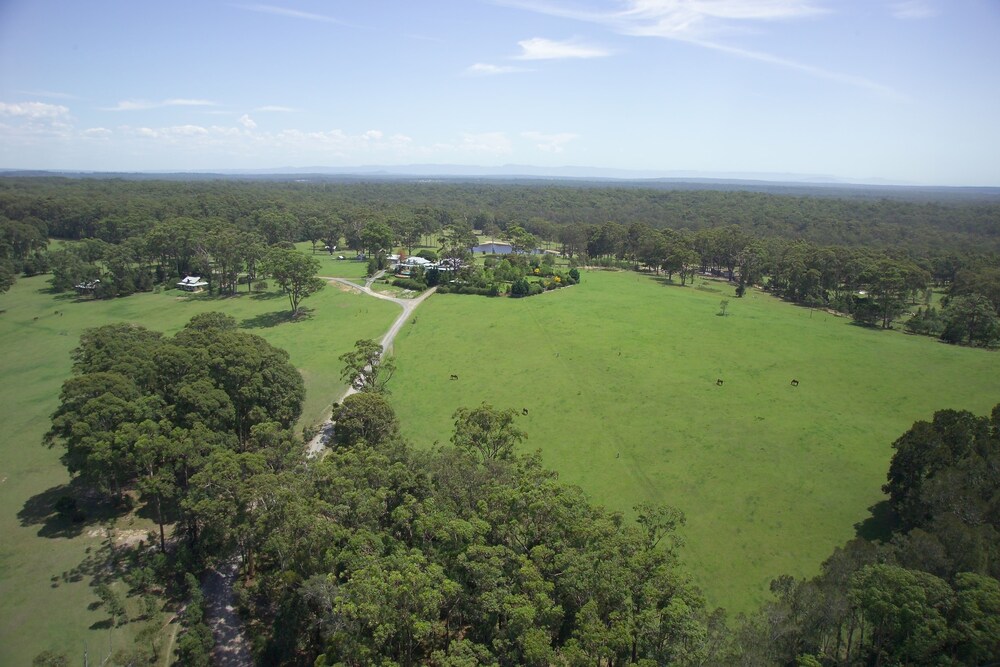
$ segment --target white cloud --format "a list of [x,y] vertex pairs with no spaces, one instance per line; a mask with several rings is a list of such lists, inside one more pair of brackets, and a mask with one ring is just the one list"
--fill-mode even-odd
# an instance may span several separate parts
[[339,20],[329,16],[302,11],[289,8],[260,4],[254,5],[233,5],[234,7],[245,10],[254,12],[263,13],[317,22],[341,24]]
[[142,100],[128,100],[120,101],[115,107],[103,107],[102,110],[109,111],[130,111],[145,110],[165,107],[180,106],[184,107],[193,106],[201,107],[206,106],[217,106],[217,103],[207,100],[179,98],[172,98],[157,102]]
[[32,97],[40,97],[54,99],[75,100],[80,98],[78,96],[67,93],[41,90],[35,90],[33,91],[18,91],[20,94]]
[[559,153],[563,151],[564,145],[578,138],[578,135],[571,133],[565,133],[547,134],[535,131],[521,132],[521,136],[535,143],[536,148],[544,152]]
[[[747,23],[811,18],[828,14],[829,10],[811,0],[620,0],[625,8],[617,11],[584,11],[557,5],[549,5],[519,0],[493,0],[497,3],[538,13],[598,24],[623,35],[666,38],[797,71],[816,77],[870,90],[894,99],[904,99],[901,95],[889,87],[864,77],[829,70],[763,52],[737,47],[718,41],[714,36],[744,27]],[[912,18],[922,14],[927,2],[898,2],[895,6],[905,9]]]
[[499,154],[507,154],[512,152],[511,140],[502,132],[487,132],[485,133],[463,133],[461,142],[456,148],[463,151]]
[[257,126],[256,122],[252,120],[248,114],[243,114],[239,119],[239,123],[245,128],[249,130],[254,130]]
[[106,139],[112,136],[113,132],[109,129],[101,127],[96,127],[94,128],[90,128],[83,130],[82,134],[85,138],[98,139]]
[[164,139],[170,141],[175,141],[179,139],[185,139],[205,137],[210,134],[210,130],[204,127],[195,125],[189,124],[185,125],[157,128],[143,127],[133,128],[126,126],[120,128],[123,132],[130,133],[144,138],[155,139]]
[[517,42],[522,49],[522,53],[516,56],[515,59],[526,60],[555,59],[607,57],[611,53],[603,48],[584,45],[571,41],[560,42],[542,38],[533,38]]
[[264,105],[253,110],[259,112],[270,112],[287,113],[297,111],[294,108],[285,106],[275,105]]
[[906,20],[930,18],[938,14],[938,10],[929,3],[922,0],[908,0],[894,3],[890,7],[891,14],[894,18]]
[[126,100],[124,101],[120,101],[115,107],[103,107],[100,109],[107,111],[127,111],[142,110],[154,108],[158,105],[150,102],[133,100]]
[[164,106],[217,106],[217,103],[208,100],[196,99],[175,98],[166,100],[161,104]]
[[9,103],[0,102],[0,115],[24,118],[33,120],[46,119],[53,119],[65,117],[69,115],[69,109],[61,105],[56,105],[39,102]]
[[768,21],[800,18],[824,14],[829,12],[810,0],[623,0],[616,5],[625,7],[617,10],[588,11],[557,5],[549,5],[523,0],[496,0],[496,3],[549,15],[605,25],[625,34],[680,38],[702,36],[741,21]]
[[702,40],[686,40],[696,45],[706,48],[716,50],[747,59],[763,62],[808,74],[817,78],[830,80],[875,92],[889,98],[901,100],[905,97],[889,87],[864,77],[833,71],[786,59],[766,53],[734,47],[714,42]]
[[485,63],[476,63],[464,69],[464,74],[471,76],[488,76],[523,71],[523,69],[511,66],[501,66]]

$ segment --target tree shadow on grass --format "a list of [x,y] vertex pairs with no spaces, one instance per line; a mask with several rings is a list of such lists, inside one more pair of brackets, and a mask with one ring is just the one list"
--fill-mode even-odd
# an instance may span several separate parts
[[44,295],[51,296],[53,300],[60,301],[83,301],[84,299],[74,292],[72,291],[57,290],[51,286],[37,289],[35,293]]
[[673,287],[683,287],[680,284],[671,278],[667,278],[666,276],[659,275],[654,275],[650,277],[653,281],[658,283],[664,286]]
[[240,324],[241,328],[269,328],[277,326],[284,323],[291,323],[307,321],[312,318],[312,309],[300,309],[299,314],[293,317],[291,311],[278,311],[262,314],[242,320]]
[[[39,525],[38,536],[49,538],[69,538],[78,536],[86,529],[107,520],[120,516],[127,511],[127,507],[117,507],[105,500],[89,497],[75,481],[66,484],[57,485],[26,500],[23,506],[17,515],[21,526],[26,527]],[[75,510],[68,510],[61,513],[56,509],[56,505],[63,497],[75,501]]]
[[887,541],[892,535],[893,531],[897,526],[896,518],[888,500],[882,500],[869,507],[870,517],[854,524],[856,536],[869,541]]
[[282,298],[287,296],[281,292],[270,292],[256,292],[252,294],[251,299],[256,300],[270,300],[278,298]]

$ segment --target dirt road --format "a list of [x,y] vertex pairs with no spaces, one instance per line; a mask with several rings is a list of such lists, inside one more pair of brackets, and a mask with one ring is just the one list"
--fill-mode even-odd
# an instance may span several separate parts
[[[417,297],[412,299],[393,297],[373,291],[370,286],[381,274],[375,276],[367,280],[363,287],[346,279],[331,277],[324,277],[325,280],[342,284],[373,297],[393,302],[402,307],[402,312],[396,319],[380,341],[382,347],[385,353],[390,353],[395,338],[403,326],[410,318],[414,310],[427,298],[436,291],[436,287],[428,289]],[[307,456],[313,457],[321,453],[332,435],[333,429],[333,423],[329,419],[321,425],[319,432],[307,445]],[[341,402],[356,391],[353,387],[348,388],[335,402]]]

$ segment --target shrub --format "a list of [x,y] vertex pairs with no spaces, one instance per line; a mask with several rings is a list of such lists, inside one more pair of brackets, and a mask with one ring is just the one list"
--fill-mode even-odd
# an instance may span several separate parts
[[441,273],[439,269],[435,268],[431,268],[426,271],[424,277],[425,282],[428,287],[432,287],[439,284],[440,278]]
[[392,285],[406,289],[416,291],[423,291],[427,286],[424,282],[409,278],[397,278],[392,281]]
[[510,292],[511,296],[517,298],[523,297],[529,295],[530,286],[527,280],[523,278],[521,278],[513,282]]
[[499,288],[495,283],[487,286],[480,286],[451,284],[449,285],[441,285],[438,289],[438,294],[460,294],[490,296],[498,296],[500,292]]
[[579,270],[575,267],[570,268],[568,275],[575,283],[580,283],[580,274]]
[[417,252],[415,256],[420,257],[432,262],[438,262],[438,254],[434,251],[430,249],[422,249]]

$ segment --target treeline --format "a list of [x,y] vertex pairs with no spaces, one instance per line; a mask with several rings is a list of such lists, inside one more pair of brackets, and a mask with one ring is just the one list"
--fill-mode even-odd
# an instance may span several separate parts
[[[563,229],[563,249],[569,254],[579,253],[590,264],[663,272],[671,281],[676,273],[682,286],[698,272],[726,278],[735,284],[737,298],[750,286],[757,285],[787,300],[804,305],[835,310],[849,315],[857,322],[889,329],[898,318],[905,318],[908,331],[937,336],[949,342],[989,346],[1000,340],[1000,269],[994,256],[945,253],[912,256],[905,249],[889,250],[844,246],[822,246],[805,241],[755,237],[736,225],[714,228],[692,233],[667,229],[659,230],[637,222],[629,225],[607,222],[595,228],[570,226]],[[931,285],[948,288],[940,310],[932,306]]]
[[333,211],[351,218],[355,213],[390,218],[412,211],[442,212],[471,221],[481,213],[504,229],[508,224],[598,225],[609,220],[644,223],[653,227],[693,231],[734,224],[757,236],[802,239],[821,244],[906,247],[923,252],[941,248],[959,251],[1000,250],[1000,204],[993,202],[912,202],[895,199],[846,198],[777,195],[744,191],[685,190],[544,183],[530,184],[371,181],[367,182],[313,183],[242,181],[144,181],[7,177],[0,180],[0,214],[16,221],[33,217],[46,222],[49,236],[71,239],[99,238],[113,243],[147,231],[151,223],[173,217],[220,218],[235,224],[262,209],[286,210],[301,220]]
[[1000,407],[996,406],[988,418],[957,410],[938,411],[930,422],[919,421],[893,444],[895,451],[883,490],[889,496],[872,520],[881,530],[876,539],[856,538],[832,554],[816,578],[798,581],[786,575],[770,583],[775,597],[756,614],[742,620],[738,632],[743,664],[816,666],[887,665],[992,665],[1000,658]]

